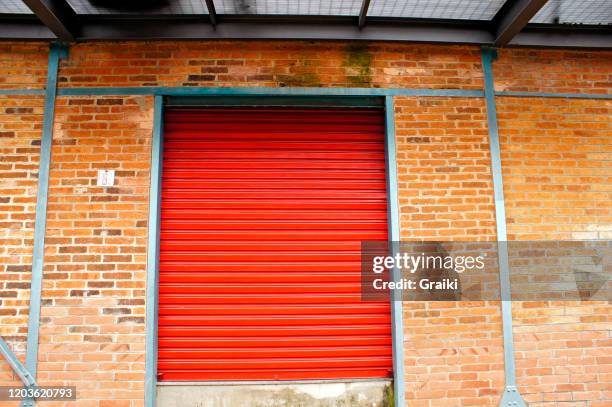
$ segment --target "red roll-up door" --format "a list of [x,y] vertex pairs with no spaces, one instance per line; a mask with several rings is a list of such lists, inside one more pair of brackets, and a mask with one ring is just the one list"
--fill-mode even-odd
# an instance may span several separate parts
[[379,378],[392,376],[390,304],[360,301],[360,244],[361,240],[387,240],[387,210],[384,151],[384,114],[379,109],[215,108],[183,109],[169,108],[165,113],[161,224],[158,348],[158,375],[161,381],[334,379],[339,378]]

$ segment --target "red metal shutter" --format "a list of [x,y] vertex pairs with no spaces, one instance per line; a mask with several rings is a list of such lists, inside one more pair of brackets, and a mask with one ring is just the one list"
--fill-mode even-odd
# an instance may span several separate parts
[[360,244],[361,240],[387,240],[387,212],[384,149],[384,112],[376,109],[218,108],[172,109],[165,113],[160,259],[158,372],[162,381],[233,380],[276,380],[392,377],[390,305],[386,302],[361,302],[360,297]]

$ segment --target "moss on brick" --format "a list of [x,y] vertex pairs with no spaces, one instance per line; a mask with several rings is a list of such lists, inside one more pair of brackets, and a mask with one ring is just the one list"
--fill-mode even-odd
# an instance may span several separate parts
[[346,55],[344,65],[347,69],[346,78],[349,83],[353,85],[369,85],[371,82],[371,65],[372,59],[368,44],[364,43],[350,43],[346,49]]

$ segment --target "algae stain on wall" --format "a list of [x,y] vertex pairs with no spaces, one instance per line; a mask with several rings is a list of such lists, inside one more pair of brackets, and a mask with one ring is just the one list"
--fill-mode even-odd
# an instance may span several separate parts
[[372,57],[367,43],[351,43],[347,45],[344,65],[346,68],[346,78],[348,83],[352,85],[358,85],[362,86],[371,84],[371,67]]

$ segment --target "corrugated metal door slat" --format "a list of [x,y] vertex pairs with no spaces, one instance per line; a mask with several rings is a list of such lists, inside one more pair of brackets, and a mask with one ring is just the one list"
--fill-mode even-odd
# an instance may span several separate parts
[[384,115],[379,109],[217,108],[170,108],[165,113],[160,256],[158,370],[161,381],[342,379],[391,377],[392,373],[390,305],[385,302],[362,302],[360,298],[360,241],[387,239],[387,212],[384,149]]

